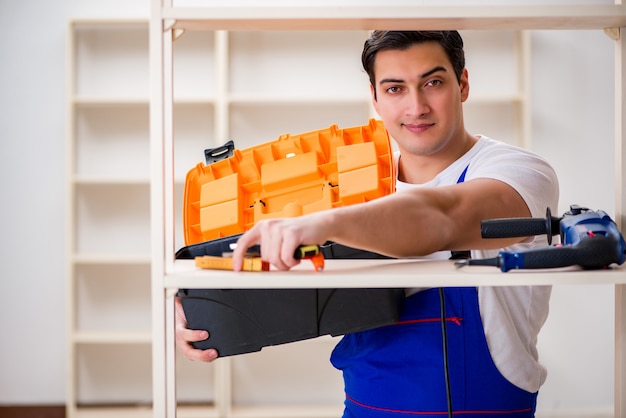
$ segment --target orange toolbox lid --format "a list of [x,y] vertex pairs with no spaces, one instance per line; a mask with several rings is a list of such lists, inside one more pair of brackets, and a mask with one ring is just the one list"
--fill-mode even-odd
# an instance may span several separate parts
[[364,202],[392,193],[395,189],[393,154],[388,134],[381,120],[370,119],[367,125],[341,129],[334,125],[327,128],[297,135],[283,134],[276,140],[242,150],[235,149],[232,156],[209,164],[199,163],[187,173],[184,192],[183,225],[186,246],[244,232],[262,219],[297,216],[322,210]]

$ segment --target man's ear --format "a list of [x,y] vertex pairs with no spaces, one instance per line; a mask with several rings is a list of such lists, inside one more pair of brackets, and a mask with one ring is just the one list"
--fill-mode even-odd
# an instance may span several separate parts
[[468,99],[470,89],[468,77],[468,71],[465,67],[461,75],[460,83],[461,101],[464,102]]

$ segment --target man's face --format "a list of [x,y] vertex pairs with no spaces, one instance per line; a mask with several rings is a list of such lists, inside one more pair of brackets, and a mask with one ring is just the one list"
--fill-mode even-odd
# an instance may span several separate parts
[[434,155],[446,149],[454,140],[461,140],[465,132],[462,111],[462,103],[467,99],[469,90],[467,71],[463,72],[460,83],[456,78],[451,64],[443,48],[436,41],[417,44],[406,50],[389,50],[378,52],[374,66],[376,85],[376,96],[372,87],[372,98],[374,107],[382,119],[391,136],[395,139],[402,152],[421,156]]

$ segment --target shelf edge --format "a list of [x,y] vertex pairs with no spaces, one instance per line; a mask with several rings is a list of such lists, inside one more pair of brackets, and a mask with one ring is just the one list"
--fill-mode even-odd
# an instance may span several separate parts
[[599,29],[626,26],[626,6],[617,5],[521,6],[404,6],[400,7],[378,6],[333,7],[329,6],[283,7],[177,7],[161,9],[163,19],[174,20],[173,29],[194,30],[305,30],[309,29],[342,30],[392,29],[399,30],[415,28],[416,22],[424,30],[459,29]]

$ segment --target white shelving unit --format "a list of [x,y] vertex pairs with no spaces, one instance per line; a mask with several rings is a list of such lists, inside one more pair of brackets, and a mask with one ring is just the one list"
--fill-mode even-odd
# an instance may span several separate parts
[[[149,25],[147,20],[81,20],[70,22],[68,27],[67,82],[68,131],[67,140],[68,181],[67,352],[67,417],[108,416],[119,414],[151,415],[152,394],[151,385],[151,337],[150,178],[149,89]],[[213,369],[212,365],[190,365],[179,358],[179,397],[185,401],[212,402]],[[192,415],[196,408],[185,408]]]
[[[237,43],[280,43],[285,39],[273,31],[296,30],[334,31],[340,30],[403,29],[519,30],[536,29],[605,29],[616,41],[616,108],[617,200],[617,222],[624,225],[626,202],[622,189],[626,173],[623,163],[626,151],[623,146],[625,111],[623,93],[626,44],[620,37],[620,28],[626,27],[626,9],[623,5],[493,6],[473,6],[461,1],[459,5],[394,7],[389,5],[332,7],[328,6],[242,7],[231,6],[177,7],[169,0],[153,0],[150,29],[151,49],[151,172],[153,352],[154,417],[177,416],[173,333],[173,298],[178,288],[283,288],[442,285],[490,285],[592,283],[616,286],[616,377],[615,416],[626,416],[626,407],[623,393],[626,379],[624,305],[626,270],[622,268],[599,272],[515,272],[504,283],[496,273],[485,270],[457,271],[448,263],[388,261],[365,262],[330,260],[324,274],[317,274],[305,268],[289,272],[272,272],[259,275],[242,273],[197,271],[190,262],[174,261],[174,251],[178,246],[176,213],[174,207],[178,158],[173,157],[181,139],[173,127],[176,117],[176,77],[172,70],[177,66],[178,43],[190,35],[215,33],[216,39],[228,38],[216,43],[215,56],[224,58]],[[215,78],[219,80],[213,116],[214,136],[218,143],[229,134],[237,133],[241,138],[249,138],[241,125],[252,117],[254,133],[260,125],[251,113],[240,120],[236,116],[240,108],[256,107],[255,112],[264,121],[278,113],[268,111],[264,93],[254,91],[272,84],[258,85],[254,79],[228,79],[232,74],[223,58],[215,70]],[[216,362],[218,391],[214,413],[220,417],[336,416],[336,411],[312,411],[306,404],[293,406],[253,405],[243,410],[234,402],[236,387],[233,376],[234,359],[221,359]],[[282,125],[313,106],[335,104],[335,99],[305,100],[300,104],[300,98],[284,97],[270,90],[272,107],[282,102],[297,110],[281,119]],[[344,89],[338,93],[354,104],[355,111],[360,117],[362,99],[359,93],[354,97]],[[245,61],[255,56],[240,57],[244,65],[253,67],[255,73],[265,71],[261,64]],[[229,96],[224,89],[240,85],[241,89]],[[248,31],[270,31],[247,39]],[[523,119],[519,127],[527,126],[527,119]],[[313,128],[319,128],[319,121],[315,119]],[[352,80],[340,75],[343,83]],[[268,133],[264,139],[277,137]]]
[[[173,92],[174,156],[173,162],[175,207],[179,206],[180,198],[177,188],[183,174],[195,164],[203,143],[196,137],[198,120],[210,120],[213,124],[212,145],[217,146],[232,138],[240,149],[273,139],[285,132],[299,133],[336,123],[345,127],[364,124],[371,115],[368,81],[360,66],[360,50],[367,35],[367,31],[190,31],[179,36],[173,47]],[[289,416],[338,416],[342,408],[340,375],[329,367],[328,357],[335,340],[323,339],[279,348],[265,349],[262,353],[229,359],[221,359],[216,363],[218,380],[214,385],[222,392],[215,401],[219,416],[256,416],[262,414]],[[529,43],[527,34],[522,31],[465,31],[464,36],[469,49],[468,60],[477,67],[486,66],[495,59],[504,70],[501,79],[476,80],[472,90],[476,100],[465,108],[474,113],[468,116],[468,121],[511,142],[524,144],[527,131],[525,79]],[[177,117],[180,106],[177,91],[181,68],[194,68],[201,74],[211,73],[214,77],[213,84],[219,86],[213,106],[183,122]],[[238,378],[238,370],[254,370],[255,364],[271,364],[275,371],[282,364],[276,384],[261,381],[269,373],[246,373],[246,379]],[[298,370],[315,382],[315,391],[302,386],[303,379],[291,379],[283,370]],[[180,217],[175,213],[174,248],[182,247]],[[304,355],[308,358],[314,356],[319,360],[308,374],[298,359]],[[201,63],[193,65],[195,52],[212,45],[213,55],[201,56]],[[499,116],[490,121],[479,118],[486,108]],[[184,84],[200,77],[185,71]],[[275,352],[281,353],[280,362],[272,357]],[[317,395],[302,398],[309,392]],[[324,80],[319,84],[307,80]]]
[[[68,355],[67,416],[177,416],[313,417],[338,416],[342,403],[340,377],[328,366],[327,356],[335,341],[329,338],[294,344],[236,358],[221,359],[210,365],[191,363],[176,357],[173,346],[171,304],[174,291],[180,287],[356,287],[380,285],[380,276],[393,274],[392,285],[401,287],[436,279],[450,285],[501,284],[496,278],[455,272],[438,265],[405,270],[406,266],[377,265],[364,279],[360,266],[330,263],[323,277],[305,271],[256,277],[198,272],[186,262],[174,262],[173,252],[182,246],[180,205],[185,172],[202,159],[202,150],[233,138],[239,148],[270,140],[285,132],[297,133],[337,123],[340,127],[363,124],[371,115],[366,76],[361,73],[359,55],[368,28],[462,28],[468,52],[472,93],[466,112],[468,129],[527,146],[530,125],[527,98],[529,41],[525,29],[561,28],[588,29],[621,28],[626,24],[625,6],[441,7],[247,7],[172,7],[171,3],[154,0],[152,21],[86,20],[70,22],[68,38],[68,208]],[[622,193],[624,175],[623,121],[624,49],[622,40],[616,42],[616,183],[617,221],[624,225],[626,201]],[[549,273],[539,278],[544,283],[624,283],[623,268],[612,272],[589,275]],[[616,345],[616,416],[626,415],[622,396],[626,361],[621,338]],[[481,80],[472,76],[489,73],[478,67],[495,55],[510,78]],[[616,335],[626,335],[623,322],[625,286],[616,286]],[[282,378],[272,385],[264,380],[263,364],[275,364],[286,361]],[[499,112],[489,125],[479,116],[487,111]],[[527,283],[529,276],[522,273],[506,284]],[[278,394],[288,389],[290,404],[280,404]],[[304,369],[298,357],[304,354],[310,361]],[[301,375],[314,375],[313,381],[301,382]],[[608,35],[619,37],[618,29],[609,29]],[[326,80],[322,87],[306,80]]]
[[[149,196],[149,108],[147,75],[149,59],[146,50],[148,43],[147,22],[70,22],[68,30],[67,84],[68,92],[68,139],[67,150],[68,172],[68,246],[67,319],[67,413],[68,417],[79,416],[79,405],[106,402],[124,404],[134,400],[151,401],[151,394],[146,385],[150,377],[150,298],[146,296],[150,286],[150,249]],[[130,377],[120,381],[120,374]]]
[[[68,359],[67,407],[69,417],[105,414],[150,415],[152,402],[150,356],[150,296],[149,149],[148,22],[139,20],[79,20],[70,22],[68,33],[68,186],[69,190],[68,253]],[[172,117],[175,138],[173,180],[176,248],[183,246],[180,209],[185,172],[202,160],[202,150],[234,138],[239,149],[273,139],[285,132],[297,133],[337,124],[345,127],[363,124],[372,115],[366,77],[361,71],[359,53],[367,31],[288,31],[236,31],[191,31],[178,38],[172,53],[174,87]],[[177,394],[179,415],[246,415],[319,416],[337,416],[341,409],[341,378],[327,360],[336,340],[327,338],[277,348],[235,359],[222,359],[212,365],[195,364],[177,358]],[[497,137],[524,144],[527,130],[525,80],[529,42],[524,31],[467,31],[463,34],[468,48],[468,65],[479,67],[496,58],[504,76],[500,79],[472,80],[472,102],[467,119],[479,129],[485,108],[497,111],[498,126],[491,121],[482,131],[497,132]],[[264,380],[266,365],[288,364],[273,385]],[[276,406],[277,399],[288,390],[291,405]],[[306,382],[296,378],[304,373],[311,376]],[[305,366],[299,360],[303,354],[309,359]],[[322,86],[305,80],[324,80]]]

